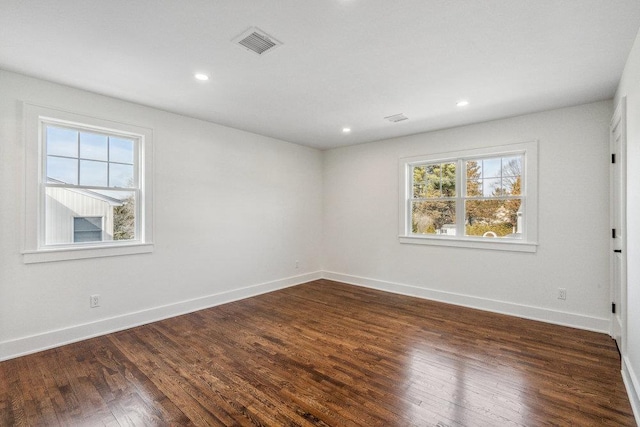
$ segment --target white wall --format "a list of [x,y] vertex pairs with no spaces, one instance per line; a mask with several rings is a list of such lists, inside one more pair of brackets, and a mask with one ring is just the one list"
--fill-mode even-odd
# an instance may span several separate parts
[[640,264],[636,261],[640,260],[640,33],[636,39],[629,57],[617,92],[614,101],[616,106],[624,96],[626,97],[627,113],[627,238],[627,331],[626,351],[623,355],[623,374],[638,423],[640,424],[640,402],[637,397],[640,390],[640,378],[636,375],[640,374]]
[[[324,275],[338,280],[601,331],[608,331],[609,315],[608,123],[613,109],[609,101],[328,151],[319,151],[11,73],[0,71],[0,258],[0,360],[58,344],[310,280]],[[23,238],[23,146],[20,104],[21,100],[153,129],[155,156],[155,251],[151,254],[24,265],[20,251]],[[410,245],[398,243],[398,159],[402,157],[535,140],[540,142],[539,250],[534,254]],[[89,309],[90,294],[102,295],[102,308]],[[567,301],[557,300],[557,288],[567,288]]]
[[[6,72],[0,71],[0,283],[0,360],[24,353],[97,334],[318,278],[322,229],[322,152],[257,135]],[[155,252],[148,254],[24,265],[20,251],[23,245],[24,147],[20,100],[106,119],[119,121],[153,129],[155,164],[154,196]],[[90,294],[101,294],[102,307],[89,309]]]
[[[323,266],[327,277],[376,288],[430,298],[605,332],[609,331],[609,271],[608,266],[609,230],[608,126],[612,111],[612,102],[604,101],[580,106],[332,150],[325,152],[324,195],[324,245]],[[404,157],[530,141],[539,139],[539,246],[536,254],[402,244],[398,243],[398,159]],[[567,288],[567,301],[557,300],[558,288]]]

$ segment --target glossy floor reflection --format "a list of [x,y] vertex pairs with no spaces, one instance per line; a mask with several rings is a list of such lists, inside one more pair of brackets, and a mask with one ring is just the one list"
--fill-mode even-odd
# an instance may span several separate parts
[[366,289],[324,280],[318,281],[0,363],[0,425],[177,425],[458,426],[555,425],[606,426],[635,425],[620,374],[620,362],[614,343],[608,336]]

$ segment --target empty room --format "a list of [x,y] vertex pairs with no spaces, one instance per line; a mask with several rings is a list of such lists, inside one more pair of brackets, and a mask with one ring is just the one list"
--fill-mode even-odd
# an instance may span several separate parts
[[219,0],[0,0],[0,426],[476,426],[635,426],[640,420],[640,263],[640,177],[640,3],[636,0],[420,0],[233,1]]

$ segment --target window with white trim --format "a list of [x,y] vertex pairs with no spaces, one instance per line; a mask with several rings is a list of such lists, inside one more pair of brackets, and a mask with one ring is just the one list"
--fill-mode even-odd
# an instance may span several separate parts
[[537,226],[537,142],[532,142],[503,146],[400,159],[400,242],[411,243],[482,248],[532,252],[536,250]]
[[24,258],[26,263],[150,252],[152,231],[151,222],[152,199],[151,184],[151,130],[121,123],[25,104],[27,176],[26,231]]

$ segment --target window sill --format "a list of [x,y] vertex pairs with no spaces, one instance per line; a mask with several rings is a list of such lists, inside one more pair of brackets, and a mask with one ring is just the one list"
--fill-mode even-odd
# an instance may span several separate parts
[[429,245],[436,246],[456,247],[478,249],[505,251],[536,253],[538,244],[536,243],[511,240],[494,240],[490,241],[468,238],[467,239],[444,237],[418,236],[399,236],[400,243],[407,244]]
[[116,256],[140,254],[153,252],[154,246],[152,243],[137,244],[83,247],[73,247],[55,248],[40,250],[23,252],[23,262],[26,264],[51,262],[92,258]]

